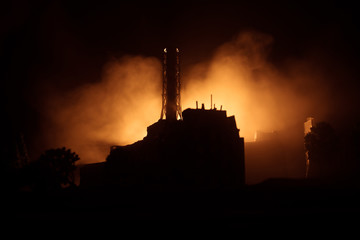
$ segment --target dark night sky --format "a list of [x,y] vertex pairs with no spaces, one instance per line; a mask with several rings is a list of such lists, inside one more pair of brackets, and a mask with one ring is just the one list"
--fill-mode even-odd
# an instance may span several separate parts
[[320,61],[328,62],[329,70],[339,75],[346,74],[344,78],[332,84],[339,84],[339,89],[358,89],[359,49],[359,37],[358,18],[355,5],[341,1],[326,1],[322,3],[285,1],[281,3],[276,1],[177,1],[159,2],[149,1],[145,3],[134,1],[21,1],[2,2],[0,27],[1,41],[0,50],[1,60],[2,102],[9,131],[22,131],[29,136],[34,135],[41,124],[41,115],[35,107],[41,91],[41,86],[52,86],[60,91],[70,89],[85,83],[100,81],[103,66],[110,58],[122,56],[126,54],[139,54],[147,56],[157,56],[166,45],[175,44],[183,50],[183,67],[202,61],[210,57],[216,47],[230,40],[240,32],[246,30],[255,30],[273,36],[274,42],[269,58],[273,64],[280,66],[286,63],[288,59],[302,58],[311,53],[319,55]]

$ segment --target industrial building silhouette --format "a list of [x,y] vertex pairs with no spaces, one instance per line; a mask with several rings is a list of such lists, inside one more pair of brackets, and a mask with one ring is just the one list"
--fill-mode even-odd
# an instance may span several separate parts
[[[164,50],[163,61],[163,86],[161,115],[159,121],[147,127],[147,136],[142,140],[126,146],[112,146],[105,163],[100,163],[82,168],[81,177],[81,185],[108,184],[114,184],[125,187],[136,187],[154,189],[232,189],[245,185],[244,138],[240,138],[234,115],[229,117],[223,109],[218,110],[211,105],[209,109],[205,109],[204,103],[201,108],[181,110],[180,99],[180,64],[178,47]],[[95,174],[94,168],[101,169],[101,174]]]
[[148,134],[143,140],[127,146],[116,146],[112,148],[106,162],[106,166],[112,182],[127,185],[148,185],[161,187],[210,188],[231,188],[245,184],[244,163],[244,139],[240,138],[234,117],[227,117],[225,111],[198,109],[186,109],[183,113],[183,121],[170,122],[165,120],[160,120],[156,123],[148,127]]

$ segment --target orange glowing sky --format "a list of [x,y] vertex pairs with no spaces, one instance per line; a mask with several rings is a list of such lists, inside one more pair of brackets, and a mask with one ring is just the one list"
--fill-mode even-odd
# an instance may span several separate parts
[[[204,103],[206,108],[210,108],[210,94],[216,107],[227,111],[228,116],[235,115],[240,134],[247,141],[252,141],[256,130],[266,131],[281,130],[297,121],[302,121],[313,108],[318,108],[328,95],[325,86],[320,94],[302,90],[312,86],[312,79],[319,77],[316,73],[303,71],[301,65],[293,68],[285,74],[267,61],[267,54],[273,41],[272,37],[258,32],[246,32],[240,34],[235,38],[219,47],[208,61],[199,63],[188,69],[183,69],[181,94],[182,109],[195,108],[195,102]],[[49,122],[44,124],[43,137],[54,145],[44,146],[48,148],[64,145],[77,152],[81,157],[81,162],[94,162],[105,161],[110,145],[126,145],[142,139],[146,134],[147,127],[159,119],[161,110],[161,98],[162,72],[161,59],[155,57],[128,56],[109,61],[104,67],[102,80],[96,83],[88,84],[64,94],[54,94],[45,102],[44,111],[48,116]],[[321,111],[325,112],[327,106],[323,106]]]

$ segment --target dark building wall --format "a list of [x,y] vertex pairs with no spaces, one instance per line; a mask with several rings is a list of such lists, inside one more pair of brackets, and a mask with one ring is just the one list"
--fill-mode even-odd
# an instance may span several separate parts
[[302,124],[300,123],[297,125],[285,130],[266,134],[266,138],[259,138],[259,140],[254,142],[245,142],[246,176],[246,183],[251,185],[259,183],[271,178],[289,178],[298,179],[305,178],[305,158],[304,141]]
[[244,157],[244,139],[239,137],[239,130],[237,129],[234,117],[227,117],[225,111],[194,109],[188,109],[183,112],[184,121],[173,121],[161,120],[154,124],[148,127],[148,135],[143,140],[129,146],[115,147],[111,152],[107,159],[107,164],[110,174],[114,180],[121,184],[140,185],[159,185],[171,187],[202,188],[227,188],[239,186],[245,184]]
[[[234,184],[256,184],[271,178],[293,178],[297,179],[305,177],[305,159],[302,124],[297,124],[296,127],[274,133],[266,140],[254,142],[245,142],[239,136],[234,117],[226,117],[226,111],[219,111],[196,109],[188,109],[183,112],[184,121],[175,121],[171,122],[164,120],[159,121],[148,127],[148,135],[143,140],[127,146],[116,146],[101,167],[106,169],[105,179],[111,176],[110,180],[127,186],[137,184],[149,184],[161,186],[165,184],[174,185],[201,185],[224,186]],[[81,178],[89,174],[95,174],[95,179],[101,179],[103,175],[102,171],[82,171]],[[98,180],[81,180],[81,184],[88,182],[97,182]]]
[[84,187],[93,186],[100,186],[105,184],[106,180],[105,162],[98,162],[100,163],[96,163],[84,165],[80,166],[80,186]]

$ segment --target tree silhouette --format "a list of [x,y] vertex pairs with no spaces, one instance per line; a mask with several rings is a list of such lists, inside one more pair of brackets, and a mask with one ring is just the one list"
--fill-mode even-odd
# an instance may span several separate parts
[[309,174],[310,177],[321,177],[333,175],[333,173],[336,168],[336,166],[339,162],[339,139],[331,125],[325,122],[318,122],[315,126],[311,128],[311,132],[308,133],[305,137],[305,149],[308,153],[310,163]]
[[70,150],[64,147],[60,148],[46,150],[44,154],[41,155],[37,161],[33,163],[30,169],[36,189],[45,190],[54,190],[59,189],[63,187],[74,186],[74,172],[76,168],[75,163],[77,161],[80,159],[78,155]]

